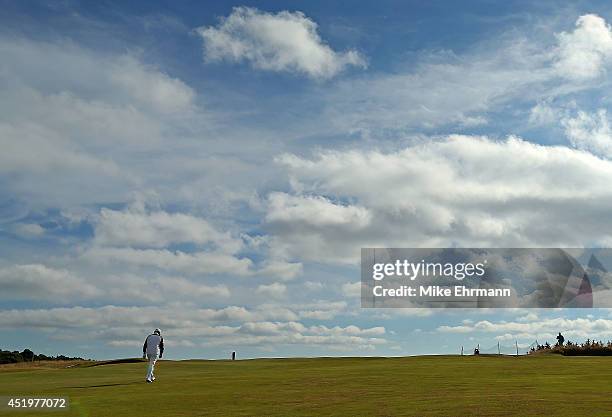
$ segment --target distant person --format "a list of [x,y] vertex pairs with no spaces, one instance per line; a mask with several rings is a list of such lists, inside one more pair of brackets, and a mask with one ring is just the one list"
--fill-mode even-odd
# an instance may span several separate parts
[[154,370],[155,364],[158,358],[162,358],[164,350],[164,342],[161,336],[161,331],[157,327],[153,333],[148,336],[145,340],[143,347],[143,359],[148,358],[148,369],[146,379],[146,383],[151,383],[156,379],[154,375]]
[[558,336],[556,337],[557,341],[557,345],[559,346],[563,346],[564,342],[565,339],[564,339],[563,335],[559,332]]

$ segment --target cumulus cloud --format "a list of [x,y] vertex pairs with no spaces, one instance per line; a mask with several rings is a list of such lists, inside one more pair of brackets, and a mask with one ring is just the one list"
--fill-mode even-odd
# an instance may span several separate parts
[[268,297],[275,298],[281,298],[285,296],[286,290],[286,285],[279,283],[273,283],[268,285],[262,285],[264,284],[258,286],[255,292],[258,294]]
[[26,264],[24,265],[16,265],[0,269],[0,288],[1,286],[0,298],[12,300],[18,299],[25,300],[46,300],[55,304],[64,304],[67,300],[91,298],[101,295],[103,291],[68,271],[63,269],[54,269],[41,264]]
[[312,291],[314,292],[322,290],[325,288],[325,284],[321,282],[311,281],[306,281],[303,283],[304,289],[305,287],[308,291]]
[[280,278],[284,280],[291,280],[301,275],[303,268],[302,262],[288,262],[284,260],[274,259],[269,259],[262,264],[256,274],[263,276],[271,276]]
[[[92,216],[94,224],[94,238],[91,246],[86,249],[82,256],[85,260],[102,265],[110,265],[117,263],[129,266],[160,269],[166,271],[192,275],[226,274],[236,276],[263,276],[291,280],[302,273],[302,264],[298,262],[289,262],[265,251],[266,247],[263,242],[253,243],[253,239],[246,235],[236,237],[211,225],[206,219],[183,213],[169,213],[160,209],[149,211],[143,201],[137,201],[123,210],[101,209],[99,215]],[[251,259],[239,254],[245,247],[245,241],[250,250],[257,250],[264,257],[256,266]],[[195,245],[193,250],[170,250],[169,247],[178,244]]]
[[308,319],[323,320],[330,320],[341,314],[346,313],[347,307],[347,303],[343,301],[321,301],[312,303],[292,305],[298,312],[299,317]]
[[531,108],[529,116],[529,123],[534,126],[544,126],[552,124],[558,120],[558,109],[556,109],[547,102],[543,101],[544,102],[539,102]]
[[142,208],[136,205],[122,211],[102,208],[97,222],[95,226],[95,242],[100,245],[111,246],[123,246],[161,248],[177,243],[192,243],[200,245],[212,244],[224,253],[235,253],[241,249],[243,241],[232,237],[229,233],[218,231],[204,219],[181,213],[169,213],[160,210],[152,212],[148,212]]
[[274,320],[294,320],[298,317],[283,310],[249,309],[239,306],[228,306],[220,309],[200,308],[194,308],[190,306],[120,306],[109,305],[101,307],[83,307],[79,306],[44,309],[22,309],[0,310],[0,328],[45,328],[57,330],[75,328],[91,328],[102,327],[110,329],[115,328],[128,328],[141,327],[148,328],[157,324],[165,330],[176,329],[200,325],[205,327],[211,324],[226,323],[237,323],[249,321]]
[[38,238],[45,234],[45,229],[38,224],[34,223],[19,223],[13,227],[13,232],[19,236],[23,238],[29,239]]
[[[454,245],[506,247],[521,246],[579,246],[592,242],[604,242],[612,236],[612,231],[602,226],[611,220],[612,196],[608,185],[612,178],[612,163],[581,151],[561,146],[541,146],[513,137],[498,141],[484,137],[451,136],[420,143],[394,152],[366,151],[361,150],[324,152],[311,159],[289,155],[279,158],[298,189],[290,205],[270,205],[269,212],[274,221],[276,244],[294,256],[317,261],[355,262],[361,247],[433,247]],[[302,192],[312,196],[335,195],[339,200],[351,202],[349,208],[339,208],[331,204],[320,205],[317,214],[310,210],[312,197],[302,198]],[[324,219],[335,218],[343,227],[320,227],[317,218]],[[354,216],[362,210],[371,213],[370,222],[364,224],[362,216]],[[308,211],[312,213],[313,221],[303,214]]]
[[142,301],[167,303],[173,300],[204,300],[211,301],[230,297],[231,292],[227,285],[210,285],[180,277],[162,276],[147,278],[131,274],[113,275],[96,280],[96,284],[103,289],[102,299],[134,303]]
[[112,69],[109,73],[109,82],[120,89],[127,92],[132,98],[162,113],[177,113],[191,110],[195,97],[195,91],[179,79],[171,77],[156,69],[145,66],[132,57],[128,56],[121,56],[112,65]]
[[299,345],[331,347],[336,350],[349,350],[353,348],[371,350],[388,342],[383,337],[386,332],[385,327],[376,327],[363,329],[357,326],[351,325],[344,327],[337,326],[329,327],[320,325],[307,327],[298,322],[279,323],[275,322],[259,322],[255,323],[245,323],[238,328],[236,334],[226,336],[217,340],[208,341],[205,345],[214,346],[226,343],[231,343],[237,345],[259,345],[263,342],[270,343],[274,345]]
[[592,14],[588,14],[579,17],[576,22],[576,27],[573,32],[563,32],[558,35],[559,45],[557,52],[558,56],[555,67],[561,76],[576,80],[586,80],[598,77],[603,74],[612,57],[612,30],[602,17]]
[[341,288],[343,295],[347,297],[354,297],[356,298],[361,296],[361,283],[362,282],[358,281],[356,282],[352,282],[343,284]]
[[317,32],[317,24],[300,12],[281,11],[275,14],[263,12],[253,8],[237,7],[215,27],[202,27],[197,29],[197,33],[202,37],[204,44],[204,56],[207,61],[217,61],[224,60],[236,62],[248,61],[254,68],[271,71],[285,71],[301,73],[313,78],[331,78],[349,66],[366,67],[365,59],[357,51],[336,52],[324,43]]
[[[195,93],[193,89],[179,79],[170,76],[157,68],[145,64],[135,56],[130,54],[116,55],[99,54],[70,42],[40,42],[23,38],[14,39],[1,38],[0,43],[0,52],[6,60],[6,72],[2,76],[19,78],[24,83],[21,87],[30,86],[30,94],[41,93],[43,97],[62,97],[53,92],[64,92],[64,96],[76,94],[85,99],[83,104],[109,104],[122,106],[132,102],[137,108],[152,110],[162,113],[169,113],[188,110],[193,104]],[[47,62],[44,78],[37,77],[37,68],[27,67],[40,61]],[[85,86],[82,81],[90,81]],[[22,70],[16,74],[14,70]]]
[[[31,203],[66,207],[72,204],[89,203],[103,199],[110,201],[124,200],[129,189],[143,186],[143,177],[150,177],[151,150],[166,149],[164,142],[170,139],[176,144],[177,131],[185,129],[185,123],[196,111],[194,90],[180,80],[144,63],[135,56],[98,53],[66,41],[43,42],[20,38],[0,37],[0,55],[4,58],[0,81],[5,88],[0,99],[0,174],[13,176],[14,180],[3,185],[4,191],[20,197],[25,195]],[[146,163],[138,164],[144,154]]]
[[607,112],[604,108],[592,114],[580,110],[574,117],[568,116],[561,118],[562,125],[565,129],[565,133],[572,145],[579,149],[582,149],[608,158],[612,157],[612,130],[609,124]]
[[127,307],[105,306],[97,308],[78,307],[45,309],[0,310],[0,328],[5,329],[23,328],[52,330],[56,336],[67,339],[86,336],[107,341],[108,345],[118,347],[137,345],[134,334],[144,334],[152,328],[160,327],[169,340],[182,340],[184,344],[190,344],[204,346],[271,346],[292,345],[319,346],[340,350],[363,349],[371,350],[386,343],[384,327],[361,328],[355,325],[330,327],[322,325],[306,326],[281,310],[265,309],[249,310],[245,308],[232,306],[217,310],[173,307]]
[[497,334],[498,340],[510,340],[519,339],[532,342],[537,339],[541,341],[546,340],[554,340],[557,331],[562,331],[566,338],[570,337],[576,343],[587,339],[600,338],[607,340],[612,336],[612,320],[603,318],[596,319],[590,318],[580,318],[570,319],[559,317],[557,318],[542,318],[538,320],[510,321],[492,321],[484,320],[473,323],[467,323],[457,326],[439,326],[436,331],[444,333],[473,333],[477,332]]
[[[0,174],[9,175],[19,172],[37,176],[51,174],[57,175],[77,172],[90,176],[94,174],[105,177],[110,181],[117,180],[121,174],[125,174],[129,180],[129,174],[123,171],[112,161],[92,155],[71,145],[57,132],[46,129],[42,126],[31,123],[20,124],[3,122],[0,118],[0,145],[4,151],[0,153]],[[37,152],[32,152],[32,149],[37,149]]]
[[162,302],[167,303],[173,300],[215,300],[227,298],[231,294],[229,288],[223,284],[210,285],[180,277],[166,276],[142,276],[131,274],[114,275],[106,272],[100,275],[89,273],[85,275],[77,271],[55,268],[40,264],[24,264],[5,267],[0,269],[0,284],[2,291],[0,298],[11,300],[28,300],[45,301],[54,305],[71,305],[78,301],[112,301],[121,303]]
[[270,224],[278,224],[287,225],[289,219],[297,228],[302,224],[307,224],[313,227],[322,228],[347,227],[356,228],[362,228],[367,226],[371,220],[371,215],[365,208],[347,205],[337,204],[322,196],[296,196],[278,192],[276,193],[271,193],[268,198],[268,207],[266,215],[266,221]]
[[190,274],[212,274],[223,273],[238,276],[246,276],[251,274],[252,261],[248,258],[238,258],[232,255],[220,252],[200,252],[188,253],[181,251],[173,251],[165,249],[137,249],[126,247],[117,248],[103,247],[93,247],[84,253],[84,258],[90,261],[105,264],[117,262],[128,265],[159,268],[168,271],[175,271]]

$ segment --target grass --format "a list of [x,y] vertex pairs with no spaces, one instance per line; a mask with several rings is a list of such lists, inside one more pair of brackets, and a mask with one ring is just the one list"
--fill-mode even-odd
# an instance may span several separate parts
[[0,396],[68,396],[72,406],[67,413],[58,412],[24,411],[0,414],[22,416],[60,415],[102,417],[113,417],[150,415],[169,416],[481,416],[612,416],[612,357],[565,357],[554,355],[539,355],[531,357],[482,357],[434,356],[395,358],[353,358],[267,359],[236,361],[159,361],[156,369],[157,381],[153,384],[144,383],[145,363],[116,363],[99,366],[83,363],[68,368],[46,367],[0,367]]

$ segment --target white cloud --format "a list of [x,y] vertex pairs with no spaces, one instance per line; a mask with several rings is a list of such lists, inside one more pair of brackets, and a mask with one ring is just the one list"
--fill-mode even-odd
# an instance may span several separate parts
[[225,285],[211,285],[202,283],[197,280],[189,280],[181,277],[165,276],[157,276],[149,277],[131,274],[113,275],[106,272],[102,277],[96,278],[93,283],[100,289],[101,294],[98,298],[102,300],[127,303],[138,303],[142,302],[157,303],[168,303],[176,301],[195,300],[209,302],[230,297],[232,291]]
[[[339,151],[323,152],[311,159],[286,156],[279,158],[299,191],[294,198],[282,197],[293,203],[279,216],[279,205],[270,205],[268,216],[274,219],[275,244],[291,256],[318,261],[355,262],[361,247],[433,247],[453,245],[510,247],[514,245],[570,247],[610,239],[612,232],[600,226],[611,221],[612,195],[608,184],[612,181],[612,163],[584,152],[561,146],[545,146],[533,144],[514,137],[499,142],[483,137],[452,136],[420,143],[394,152],[364,151]],[[320,204],[316,213],[311,208],[312,200],[329,194],[363,209],[353,210],[329,204]],[[320,227],[319,220],[330,217],[343,227]],[[371,215],[369,223],[363,223],[363,216],[354,216],[365,209]],[[315,196],[302,199],[303,192]]]
[[172,329],[207,328],[212,324],[226,323],[225,324],[267,320],[295,320],[297,316],[281,309],[249,309],[238,306],[228,306],[220,309],[198,308],[188,305],[140,306],[121,306],[108,305],[101,307],[83,307],[79,306],[44,309],[22,309],[0,310],[0,328],[43,328],[57,330],[68,330],[72,328],[86,328],[95,329],[99,327],[109,330],[114,329],[152,328],[159,327],[166,331]]
[[612,57],[612,32],[610,27],[602,17],[592,14],[588,14],[579,17],[574,31],[570,33],[564,32],[558,35],[559,42],[558,57],[555,66],[560,75],[574,80],[586,80],[598,77],[603,74]]
[[312,326],[308,327],[298,322],[279,323],[275,322],[258,322],[254,323],[244,323],[234,335],[205,343],[213,346],[228,343],[239,345],[259,345],[265,341],[273,345],[287,345],[332,346],[340,350],[348,350],[352,348],[365,349],[372,349],[387,342],[385,338],[379,337],[386,335],[385,327],[376,327],[363,329],[353,325],[342,327]]
[[157,279],[156,282],[162,292],[163,298],[167,299],[166,295],[176,294],[186,298],[192,298],[211,297],[212,300],[218,297],[224,298],[230,296],[230,289],[225,285],[220,285],[212,286],[194,282],[181,278],[167,278],[163,277]]
[[542,126],[549,125],[557,121],[558,117],[558,110],[553,107],[547,102],[538,102],[535,106],[531,108],[529,116],[529,124],[536,126]]
[[[539,318],[537,314],[533,312],[529,312],[524,316],[520,317],[516,320],[520,321],[525,322],[530,322],[537,321]],[[471,323],[466,323],[469,324]]]
[[271,276],[280,278],[284,280],[291,280],[302,274],[303,269],[303,265],[298,262],[289,262],[282,260],[275,259],[271,259],[263,263],[259,269],[258,268],[257,274],[263,276]]
[[106,306],[97,308],[73,307],[69,308],[0,310],[0,328],[8,329],[21,328],[52,330],[55,337],[66,339],[89,337],[107,341],[107,345],[119,347],[137,346],[136,341],[143,342],[138,337],[159,326],[167,340],[181,340],[183,344],[189,344],[209,346],[261,346],[298,345],[327,347],[341,350],[360,349],[373,349],[387,342],[383,337],[386,333],[385,327],[360,328],[354,325],[329,327],[320,325],[308,327],[283,313],[279,314],[269,309],[250,310],[240,307],[228,307],[220,310],[171,307],[127,307]]
[[313,332],[324,333],[330,332],[338,334],[344,334],[364,336],[377,336],[384,335],[386,332],[385,328],[381,326],[366,329],[362,329],[355,325],[351,325],[344,327],[337,326],[330,328],[320,325],[318,326],[312,326]]
[[562,332],[567,338],[571,338],[575,342],[580,342],[588,339],[602,339],[607,340],[612,338],[612,320],[606,319],[596,319],[582,318],[568,319],[559,317],[557,318],[542,318],[538,320],[516,321],[504,321],[494,322],[486,320],[480,321],[473,324],[465,324],[458,326],[440,326],[436,331],[444,333],[471,333],[475,332],[492,333],[498,333],[499,340],[509,340],[520,339],[530,341],[537,339],[541,342],[546,339],[553,339],[558,332]]
[[298,315],[302,318],[321,320],[332,320],[337,316],[347,312],[347,303],[343,301],[320,301],[311,303],[294,305],[292,306],[298,310]]
[[305,281],[303,284],[305,288],[309,291],[313,291],[313,292],[322,290],[325,286],[326,285],[321,282],[311,281]]
[[356,51],[336,52],[323,42],[317,32],[317,24],[300,12],[282,11],[276,14],[263,12],[253,8],[236,7],[229,16],[223,19],[217,27],[203,27],[196,29],[204,41],[204,56],[207,61],[216,61],[225,60],[237,62],[245,60],[258,69],[273,71],[286,71],[302,73],[314,78],[331,78],[348,66],[366,67],[365,59]]
[[[122,173],[120,168],[112,161],[103,159],[87,153],[69,144],[56,132],[34,123],[21,124],[3,122],[0,118],[0,145],[3,150],[0,154],[0,174],[9,175],[17,172],[37,175],[58,174],[66,175],[70,173],[78,172],[84,175],[91,175],[95,173],[100,176],[106,177],[110,180],[116,179]],[[34,148],[38,152],[31,152]],[[129,174],[125,173],[129,178]]]
[[199,120],[207,119],[194,103],[195,91],[181,81],[143,63],[135,56],[98,53],[66,41],[40,42],[25,39],[0,37],[0,53],[3,63],[0,80],[4,88],[0,101],[0,174],[13,176],[14,180],[4,186],[13,194],[34,203],[64,208],[74,204],[107,201],[124,201],[131,189],[144,186],[151,178],[155,161],[150,152],[168,149],[165,141],[176,144],[178,131],[185,132],[196,112]]
[[[5,60],[7,71],[3,76],[12,77],[21,81],[21,87],[30,86],[30,93],[39,92],[44,96],[52,97],[57,96],[52,92],[62,92],[66,95],[78,93],[89,104],[110,104],[122,107],[127,103],[131,103],[140,108],[162,113],[170,113],[189,110],[193,104],[195,93],[193,89],[180,80],[172,77],[156,68],[145,64],[135,55],[127,53],[122,55],[106,55],[83,48],[72,42],[40,42],[23,38],[2,38],[0,42],[0,53]],[[38,72],[39,68],[32,66],[41,61],[47,62],[43,77]]]
[[[149,267],[191,275],[207,275],[220,273],[238,276],[265,276],[291,280],[302,273],[302,264],[288,261],[273,254],[266,253],[267,246],[264,241],[254,243],[254,239],[246,235],[234,237],[228,232],[219,231],[205,219],[182,213],[169,213],[159,209],[152,211],[147,209],[146,202],[138,200],[124,210],[101,209],[99,215],[93,217],[95,236],[91,245],[83,254],[84,259],[100,264],[110,265],[115,262],[140,267]],[[259,251],[263,255],[263,259],[257,266],[247,257],[242,257],[237,254],[244,249],[245,241],[251,250]],[[169,250],[169,246],[182,243],[196,245],[193,251]]]
[[161,113],[177,113],[191,110],[195,97],[195,92],[179,79],[173,78],[154,68],[148,68],[130,56],[122,56],[113,64],[114,68],[109,72],[109,81],[120,89],[127,92],[131,97]]
[[91,247],[84,255],[85,259],[102,264],[109,264],[117,262],[129,265],[157,268],[168,271],[174,271],[189,274],[212,274],[223,273],[238,276],[246,276],[251,275],[252,260],[246,258],[238,258],[232,255],[220,252],[200,252],[188,253],[180,251],[172,251],[164,249],[159,250],[153,249],[137,249],[126,247],[119,248],[101,247]]
[[131,274],[114,275],[105,271],[99,275],[90,272],[85,274],[70,270],[54,268],[40,264],[27,264],[4,267],[0,269],[0,285],[2,289],[0,298],[12,300],[43,300],[54,305],[72,305],[76,300],[87,301],[110,301],[128,303],[150,302],[154,303],[190,300],[217,300],[230,297],[231,293],[226,285],[210,285],[180,277],[166,276],[154,276],[150,277]]
[[[449,125],[461,128],[488,123],[491,114],[508,118],[512,109],[519,109],[526,103],[536,103],[568,96],[579,91],[601,88],[610,81],[601,76],[612,59],[612,37],[609,26],[602,17],[594,15],[585,15],[578,18],[575,31],[559,33],[555,44],[548,43],[551,33],[530,29],[522,37],[513,32],[480,42],[461,54],[446,50],[419,54],[417,60],[392,73],[379,73],[343,80],[334,87],[321,92],[325,98],[323,104],[328,123],[343,133],[356,133],[377,143],[382,138],[395,140],[409,132]],[[531,115],[531,122],[550,121],[550,109],[537,104]]]
[[283,298],[285,295],[287,289],[285,285],[280,283],[273,283],[268,285],[259,285],[254,293],[267,297],[276,298]]
[[416,65],[410,65],[408,70],[402,70],[391,73],[375,74],[340,81],[336,86],[321,93],[325,96],[324,108],[328,123],[343,132],[359,132],[366,138],[379,139],[384,136],[393,139],[411,129],[430,129],[445,125],[471,126],[487,124],[487,114],[517,98],[538,100],[555,94],[547,83],[555,76],[549,66],[548,57],[525,40],[516,38],[511,41],[497,42],[495,46],[490,45],[459,55],[446,51],[421,57]]
[[101,295],[102,291],[91,284],[63,269],[55,269],[39,264],[27,264],[25,265],[16,265],[0,269],[0,298],[12,300],[18,299],[33,300],[46,300],[55,304],[62,304],[69,300],[77,298],[92,298]]
[[121,211],[102,208],[97,222],[95,226],[95,242],[100,245],[115,246],[124,246],[162,248],[174,243],[193,243],[201,245],[210,243],[223,252],[228,253],[236,253],[242,248],[242,241],[231,237],[229,233],[218,231],[204,219],[181,213],[169,213],[162,211],[147,212],[142,208],[135,205],[125,210]]
[[356,282],[346,283],[342,285],[341,290],[342,288],[342,293],[347,297],[356,297],[356,298],[361,296],[361,283],[362,282],[358,281]]
[[562,117],[561,122],[572,145],[579,149],[582,149],[608,158],[612,158],[612,131],[608,119],[607,110],[601,109],[594,114],[590,114],[580,110],[575,117]]
[[19,223],[13,227],[13,232],[19,236],[28,239],[42,237],[45,233],[45,229],[38,224],[34,223]]
[[283,193],[276,192],[269,195],[266,216],[266,221],[271,224],[279,224],[288,225],[288,220],[297,227],[303,224],[318,228],[332,228],[341,227],[362,228],[367,226],[371,220],[371,216],[367,209],[361,207],[337,204],[332,202],[326,198],[318,196],[294,196]]

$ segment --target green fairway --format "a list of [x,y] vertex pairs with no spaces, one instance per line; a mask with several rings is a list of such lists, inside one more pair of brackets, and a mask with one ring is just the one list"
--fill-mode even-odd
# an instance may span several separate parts
[[612,357],[562,357],[554,354],[529,357],[477,357],[442,356],[391,358],[266,359],[237,361],[159,361],[156,369],[157,381],[151,385],[144,382],[145,362],[68,368],[30,368],[0,367],[0,396],[68,396],[71,403],[69,412],[22,411],[0,414],[21,416],[60,415],[101,417],[142,416],[322,416],[327,415],[372,416],[612,416]]

